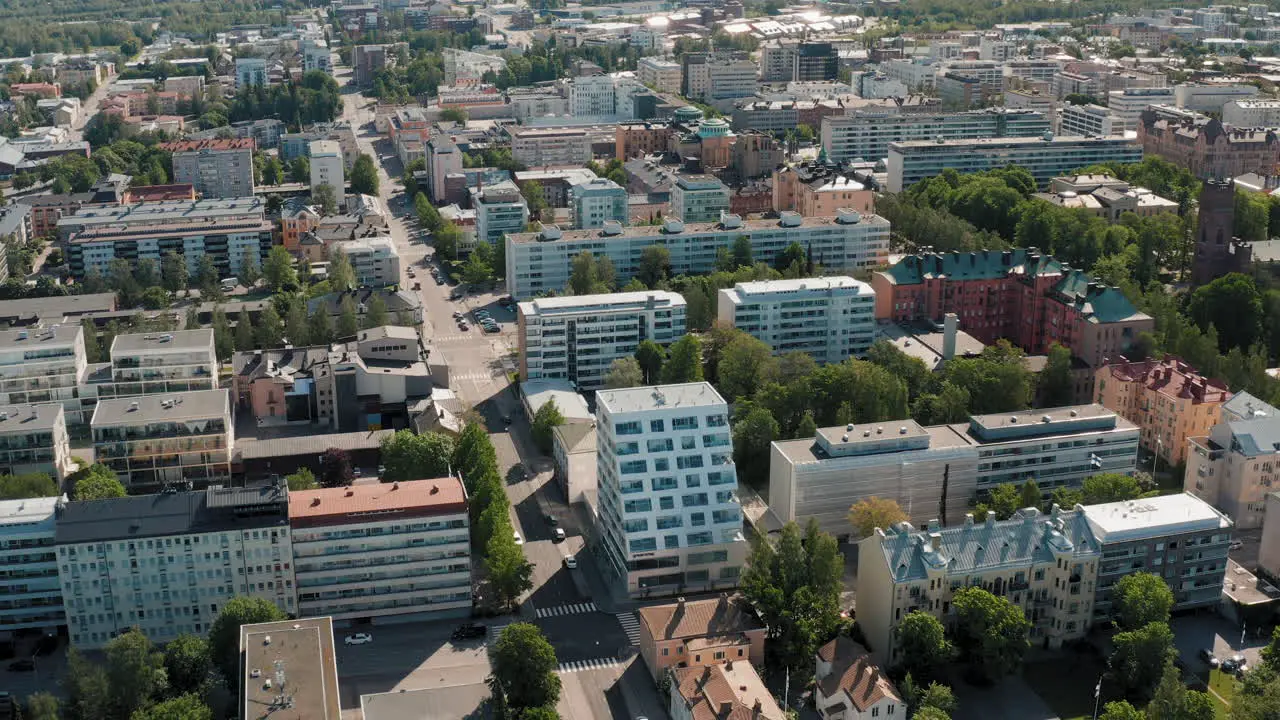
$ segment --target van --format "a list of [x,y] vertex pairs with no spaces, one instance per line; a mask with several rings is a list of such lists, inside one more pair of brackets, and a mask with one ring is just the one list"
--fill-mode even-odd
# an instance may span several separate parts
[[225,292],[234,291],[238,284],[238,278],[225,278],[220,281],[221,289]]

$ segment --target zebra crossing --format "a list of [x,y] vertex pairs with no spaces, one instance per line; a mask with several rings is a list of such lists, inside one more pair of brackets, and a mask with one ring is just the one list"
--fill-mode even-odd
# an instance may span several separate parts
[[431,341],[436,344],[475,339],[478,336],[473,332],[468,333],[435,334],[431,336]]
[[599,669],[619,666],[621,664],[618,660],[611,658],[598,658],[585,660],[565,662],[559,663],[558,672],[563,673],[568,673]]
[[486,371],[467,371],[465,372],[451,373],[449,379],[455,381],[465,380],[478,382],[492,380],[493,373]]
[[640,626],[639,622],[634,612],[624,612],[615,614],[631,645],[639,645]]
[[540,619],[544,618],[586,613],[597,612],[597,607],[594,602],[583,602],[536,609],[535,617]]
[[502,631],[512,623],[507,623],[500,625],[493,625],[489,627],[489,642],[496,642],[501,635]]

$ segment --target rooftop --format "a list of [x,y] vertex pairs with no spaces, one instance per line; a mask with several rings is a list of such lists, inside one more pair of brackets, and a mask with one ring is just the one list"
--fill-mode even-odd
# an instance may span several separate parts
[[624,226],[621,235],[608,235],[601,229],[558,230],[559,237],[545,237],[543,232],[508,233],[507,238],[514,243],[560,243],[592,240],[604,242],[644,238],[659,238],[670,235],[685,237],[700,234],[727,234],[740,235],[755,231],[825,227],[872,226],[888,228],[888,221],[875,214],[861,214],[855,222],[842,221],[836,217],[795,217],[796,224],[786,226],[783,219],[741,218],[734,226],[726,226],[720,222],[696,223],[682,223],[681,230],[668,230],[666,225],[658,226]]
[[735,293],[741,295],[757,295],[808,292],[829,292],[847,289],[858,295],[870,295],[874,292],[869,284],[846,276],[773,280],[751,281],[738,283],[732,288]]
[[704,382],[689,383],[635,388],[598,390],[596,394],[597,406],[610,414],[657,411],[685,408],[721,406],[725,405],[725,401],[710,383]]
[[46,348],[51,347],[72,346],[83,333],[81,326],[77,324],[55,324],[43,327],[0,329],[0,348],[9,349]]
[[1099,371],[1121,382],[1140,383],[1146,388],[1167,397],[1192,400],[1193,404],[1209,403],[1221,403],[1230,397],[1230,389],[1221,381],[1204,377],[1194,368],[1177,356],[1167,355],[1159,360],[1149,358],[1141,361],[1129,361],[1120,357],[1119,361],[1107,365]]
[[567,380],[551,379],[536,379],[520,383],[520,392],[524,401],[531,409],[531,416],[547,402],[553,399],[565,420],[594,420],[594,416],[583,398]]
[[1053,136],[1048,138],[1038,137],[980,138],[959,139],[899,141],[890,143],[889,148],[891,153],[895,150],[923,150],[929,148],[961,147],[978,149],[987,148],[1019,148],[1035,146],[1135,145],[1136,140],[1122,136],[1095,137],[1063,136]]
[[644,607],[636,611],[641,624],[655,640],[691,639],[712,636],[734,635],[755,630],[763,630],[764,626],[743,598],[735,596],[722,595],[718,597],[700,600],[680,600],[674,603]]
[[0,527],[11,528],[21,526],[28,528],[27,533],[37,529],[52,533],[55,529],[54,514],[59,501],[65,501],[65,497],[42,497],[11,500],[0,500]]
[[230,412],[228,391],[224,389],[205,390],[104,399],[98,401],[90,425],[95,428],[112,425],[134,425],[153,422],[175,422],[228,416]]
[[250,138],[215,138],[203,140],[188,140],[163,143],[159,146],[161,149],[176,153],[185,152],[213,151],[244,150],[252,150],[256,147],[254,140]]
[[361,484],[348,487],[324,488],[290,492],[288,497],[290,521],[294,527],[385,521],[403,517],[465,513],[467,508],[467,496],[461,480],[455,477],[389,483]]
[[59,418],[63,416],[63,405],[59,403],[43,403],[41,404],[26,404],[0,405],[0,434],[20,432],[24,433],[52,429]]
[[328,616],[240,626],[239,646],[244,659],[242,684],[244,689],[242,718],[246,720],[339,720],[341,713],[332,621]]
[[263,199],[256,197],[239,197],[237,198],[152,202],[102,207],[83,207],[73,215],[64,216],[58,220],[59,227],[88,227],[96,225],[144,224],[171,223],[195,219],[208,220],[214,218],[254,216],[259,219],[266,213]]
[[317,456],[332,448],[350,451],[380,448],[382,440],[394,434],[394,430],[376,430],[326,434],[311,434],[246,442],[236,441],[236,454],[243,460],[283,457],[309,456]]
[[363,720],[436,720],[440,718],[483,718],[488,717],[484,712],[491,694],[489,687],[480,678],[468,684],[443,687],[393,691],[362,695],[360,701]]
[[678,693],[688,706],[689,716],[693,720],[785,720],[785,715],[750,663],[744,660],[713,664],[701,667],[675,668],[672,686],[673,693]]
[[818,681],[823,695],[829,697],[840,691],[847,693],[859,712],[867,712],[870,707],[886,697],[901,702],[901,698],[893,684],[881,669],[873,663],[866,648],[848,636],[840,635],[819,649],[818,657],[831,664],[830,674]]
[[1189,493],[1162,496],[1088,506],[1083,509],[1093,532],[1100,542],[1113,543],[1155,537],[1162,537],[1188,532],[1232,528],[1232,521],[1203,500]]
[[28,324],[37,320],[60,322],[69,317],[77,317],[89,314],[115,311],[117,299],[115,293],[98,293],[92,294],[6,300],[0,302],[0,320],[9,324]]
[[1236,393],[1220,406],[1223,418],[1228,421],[1234,419],[1242,420],[1257,419],[1269,417],[1280,417],[1280,411],[1265,402],[1245,391],[1241,391]]
[[117,353],[129,353],[145,351],[176,352],[195,350],[212,350],[214,343],[213,330],[208,328],[190,330],[179,330],[162,333],[145,334],[141,333],[116,335],[111,346],[111,356],[115,357]]
[[524,315],[574,314],[584,312],[598,312],[603,309],[632,310],[639,309],[644,306],[661,305],[665,307],[682,307],[686,305],[684,297],[676,292],[656,290],[587,295],[546,297],[519,303],[519,312]]
[[210,488],[200,491],[182,491],[65,503],[57,515],[56,544],[70,544],[174,535],[206,533],[249,528],[281,527],[287,533],[287,494],[283,486],[260,486],[249,488]]

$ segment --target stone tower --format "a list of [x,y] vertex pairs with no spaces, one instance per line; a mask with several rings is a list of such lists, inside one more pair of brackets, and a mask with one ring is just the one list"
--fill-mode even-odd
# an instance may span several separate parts
[[1251,258],[1251,246],[1234,236],[1234,203],[1235,189],[1232,180],[1205,180],[1199,201],[1198,226],[1192,261],[1192,286],[1200,286],[1228,273],[1247,271]]

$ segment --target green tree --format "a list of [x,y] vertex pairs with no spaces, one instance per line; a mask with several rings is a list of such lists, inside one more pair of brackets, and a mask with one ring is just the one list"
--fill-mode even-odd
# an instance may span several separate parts
[[264,277],[270,289],[276,293],[298,287],[298,280],[296,271],[293,265],[293,258],[283,246],[278,245],[272,247],[263,268]]
[[749,335],[743,333],[730,340],[719,355],[719,360],[716,366],[716,375],[720,392],[726,398],[735,401],[739,398],[750,397],[754,390],[761,387],[777,366],[777,362],[767,344]]
[[373,295],[368,302],[366,306],[366,311],[362,321],[362,325],[365,329],[379,327],[389,324],[389,315],[385,302],[380,295]]
[[331,289],[340,292],[354,289],[356,285],[354,270],[348,257],[341,247],[333,247],[328,254],[329,264],[327,280]]
[[280,161],[277,157],[273,156],[266,159],[263,165],[262,174],[262,184],[273,186],[280,184],[283,176],[283,168]]
[[[462,268],[461,275],[461,280],[469,285],[481,285],[490,281],[494,275],[492,266],[484,258],[485,253],[473,251],[468,257]],[[484,243],[480,243],[475,250],[482,246],[488,246]]]
[[1188,689],[1182,680],[1180,671],[1170,661],[1164,668],[1161,678],[1146,709],[1146,716],[1152,720],[1201,720],[1215,718],[1217,714],[1214,702],[1207,693]]
[[732,430],[734,461],[740,480],[754,487],[764,487],[768,479],[769,459],[771,443],[780,437],[780,425],[768,410],[759,406],[752,406],[736,420]]
[[299,491],[315,489],[319,486],[313,473],[309,468],[303,467],[293,473],[285,477],[286,484],[290,491]]
[[239,352],[247,352],[255,349],[255,333],[248,315],[247,311],[241,310],[241,316],[236,325],[234,332],[234,342],[235,350]]
[[955,592],[952,603],[956,619],[954,642],[959,652],[961,660],[967,664],[967,671],[974,677],[988,682],[992,682],[1019,671],[1029,643],[1028,638],[1030,624],[1019,607],[1012,605],[1006,598],[998,597],[979,587],[968,587]]
[[237,278],[242,285],[247,288],[253,288],[262,276],[262,272],[259,263],[259,253],[253,249],[248,249],[245,253],[241,263],[239,272]]
[[1102,712],[1100,716],[1100,720],[1147,720],[1147,715],[1141,710],[1136,708],[1127,701],[1122,700],[1109,702],[1103,705]]
[[221,360],[229,359],[235,350],[234,336],[227,315],[221,306],[216,306],[213,312],[211,325],[214,333],[216,355]]
[[59,720],[59,702],[57,697],[47,692],[39,692],[28,696],[26,703],[26,712],[21,716],[29,720]]
[[651,340],[646,339],[640,343],[634,356],[642,372],[645,383],[650,385],[657,384],[661,377],[663,365],[666,360],[666,351],[662,346]]
[[525,558],[521,546],[516,544],[511,532],[494,532],[487,540],[485,560],[488,569],[489,581],[494,597],[502,607],[511,607],[522,593],[533,587],[532,575],[533,565]]
[[204,637],[188,634],[183,634],[166,644],[164,651],[164,665],[169,683],[174,689],[192,689],[201,687],[213,669],[208,643]]
[[598,258],[585,250],[574,257],[571,263],[571,274],[567,290],[574,295],[586,295],[606,293],[610,292],[616,283],[616,273],[611,260],[606,255]]
[[477,495],[477,484],[480,479],[488,475],[498,476],[498,467],[495,450],[484,426],[476,422],[470,422],[464,428],[456,443],[452,463],[453,470],[460,474],[469,494],[473,496]]
[[[894,630],[898,644],[901,669],[911,676],[920,678],[923,683],[944,676],[946,667],[955,653],[955,648],[947,638],[942,623],[929,612],[915,611],[906,615]],[[949,714],[955,708],[923,701],[930,694],[928,689],[917,705],[935,704]]]
[[643,373],[638,362],[635,357],[622,357],[614,360],[606,376],[605,387],[609,389],[617,389],[635,387],[643,384]]
[[335,190],[332,186],[327,183],[322,183],[313,187],[311,191],[311,199],[314,206],[318,207],[322,216],[332,216],[337,214],[338,210],[337,198]]
[[318,345],[326,345],[334,340],[334,328],[326,306],[322,305],[308,317],[308,337],[310,343]]
[[190,692],[158,703],[150,707],[136,711],[129,720],[213,720],[214,716],[213,712],[200,697]]
[[544,454],[549,454],[552,449],[554,428],[565,423],[565,419],[554,399],[550,399],[535,412],[531,427],[531,435],[535,443]]
[[80,501],[106,499],[126,496],[126,491],[114,472],[104,465],[97,463],[81,469],[71,474],[68,478],[68,484],[73,488],[72,495],[74,500]]
[[290,304],[285,317],[285,337],[288,343],[297,347],[306,346],[311,344],[308,320],[305,302],[300,298],[295,298]]
[[514,623],[504,628],[496,643],[490,646],[489,654],[494,678],[504,691],[508,704],[518,710],[529,708],[553,707],[559,699],[562,681],[557,673],[558,663],[554,650],[537,626],[527,623]]
[[73,720],[91,720],[113,717],[111,681],[105,668],[86,659],[76,648],[72,647],[68,652],[67,670],[63,677],[63,687],[66,692],[66,700],[65,715]]
[[674,384],[695,382],[703,380],[703,372],[701,352],[701,343],[697,336],[686,334],[670,346],[668,350],[667,359],[662,368],[661,376],[663,384]]
[[671,253],[666,247],[659,245],[650,245],[642,250],[637,269],[636,277],[648,287],[653,288],[668,278],[670,274],[671,260]]
[[340,312],[335,331],[336,339],[352,338],[357,335],[359,328],[357,310],[354,300],[351,295],[345,295],[339,305]]
[[966,391],[971,401],[969,411],[974,414],[980,414],[1015,411],[1028,407],[1031,399],[1032,382],[1030,374],[1023,364],[1023,352],[1002,339],[995,344],[987,347],[979,357],[959,357],[949,360],[944,367],[942,379]]
[[1040,508],[1044,503],[1043,495],[1037,483],[1033,480],[1027,480],[1021,487],[1019,491],[1019,508]]
[[1260,653],[1262,659],[1263,665],[1275,673],[1280,674],[1280,626],[1273,628],[1270,640],[1267,646],[1262,649]]
[[123,718],[146,706],[151,698],[163,695],[168,687],[164,663],[164,655],[156,650],[149,639],[136,628],[111,639],[105,646],[105,667],[110,684],[112,715]]
[[1170,664],[1176,654],[1173,643],[1173,635],[1168,625],[1162,622],[1153,622],[1140,628],[1115,634],[1112,639],[1114,649],[1110,659],[1110,677],[1129,696],[1139,698],[1150,697],[1161,677],[1166,665]]
[[46,497],[54,497],[60,494],[57,483],[46,473],[37,472],[18,475],[0,475],[0,499],[7,500]]
[[731,260],[734,269],[744,267],[752,267],[754,264],[752,247],[750,237],[745,235],[739,235],[734,242],[731,253]]
[[943,710],[930,706],[924,706],[912,716],[912,720],[951,720],[951,716]]
[[1082,497],[1081,502],[1087,505],[1108,503],[1136,499],[1144,494],[1138,480],[1134,477],[1117,473],[1100,473],[1085,479],[1081,489]]
[[162,260],[161,269],[162,286],[171,293],[177,293],[186,290],[188,282],[188,274],[186,262],[184,256],[175,252],[168,252]]
[[797,242],[792,242],[777,255],[774,264],[775,269],[785,272],[796,265],[803,267],[806,262],[806,255],[803,247]]
[[255,340],[257,348],[266,349],[280,347],[283,343],[285,330],[284,323],[273,303],[267,303],[260,314],[258,326],[255,330]]
[[1252,277],[1239,273],[1230,273],[1196,289],[1192,294],[1188,310],[1191,317],[1202,331],[1208,332],[1211,327],[1217,330],[1220,351],[1225,352],[1233,348],[1249,349],[1259,339],[1264,317],[1264,308],[1261,295]]
[[1072,358],[1070,349],[1057,343],[1052,343],[1049,349],[1046,366],[1041,372],[1038,381],[1041,399],[1045,407],[1059,407],[1070,404],[1073,397]]
[[309,158],[305,156],[299,156],[291,162],[289,170],[290,179],[295,183],[308,184],[310,181],[310,165]]
[[859,539],[869,537],[877,527],[887,531],[894,525],[909,519],[896,500],[889,498],[883,498],[872,496],[859,501],[849,508],[848,519],[853,528],[855,537]]
[[521,193],[525,200],[528,207],[529,213],[531,218],[541,218],[543,210],[549,207],[544,194],[544,189],[541,183],[537,181],[527,181],[520,185]]
[[457,251],[458,245],[462,238],[462,231],[451,221],[444,221],[438,230],[433,231],[432,238],[432,244],[438,255],[447,260],[453,260],[457,258]]
[[354,473],[348,451],[337,448],[329,448],[322,455],[320,461],[320,473],[319,482],[324,487],[337,487],[350,485],[354,479]]
[[443,220],[436,209],[430,202],[424,193],[418,192],[414,197],[414,208],[420,224],[423,228],[433,233],[439,230],[443,224]]
[[360,153],[353,165],[350,178],[351,192],[360,194],[376,196],[379,192],[379,177],[372,157],[364,153]]
[[221,606],[218,614],[210,626],[208,638],[209,655],[212,663],[220,671],[228,686],[233,692],[238,694],[240,678],[240,629],[242,625],[281,621],[288,618],[276,605],[264,599],[245,596],[235,596]]
[[400,430],[391,436],[384,438],[381,444],[381,456],[385,469],[381,477],[382,482],[438,478],[446,477],[449,473],[450,465],[455,449],[454,439],[441,433],[429,432],[421,435],[409,430]]
[[1021,507],[1022,494],[1017,486],[1011,482],[993,487],[989,492],[987,504],[998,520],[1006,520],[1013,516]]
[[1115,584],[1112,594],[1113,616],[1118,627],[1122,630],[1136,630],[1152,623],[1167,623],[1174,602],[1173,593],[1162,577],[1153,573],[1139,572],[1125,575]]

